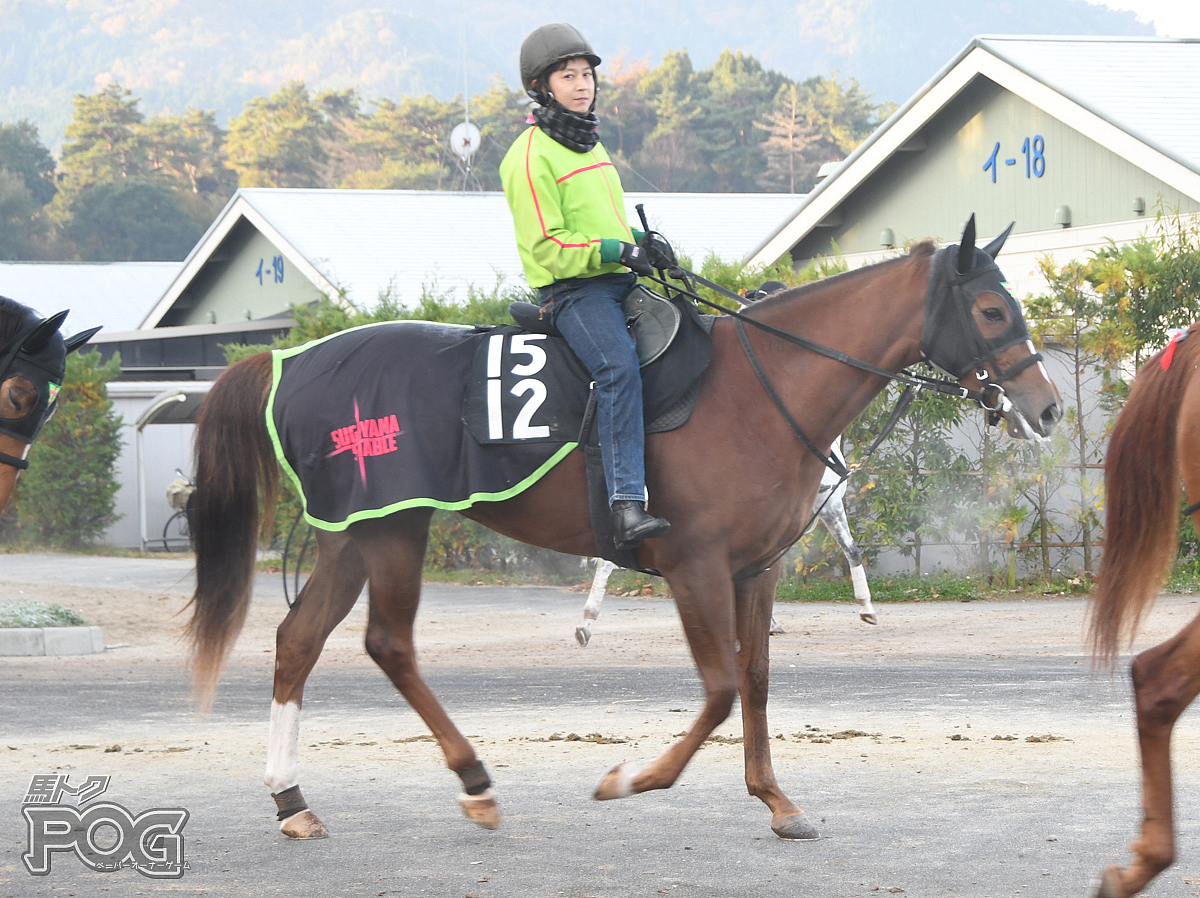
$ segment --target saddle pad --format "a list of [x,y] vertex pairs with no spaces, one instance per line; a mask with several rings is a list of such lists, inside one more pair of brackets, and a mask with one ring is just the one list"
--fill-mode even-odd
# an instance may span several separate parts
[[[540,440],[578,440],[587,402],[590,376],[562,337],[527,331],[514,325],[492,327],[478,351],[462,414],[469,430],[480,443],[517,443]],[[700,316],[690,304],[670,303],[677,311],[679,325],[672,341],[641,370],[646,433],[663,432],[682,425],[688,419],[697,394],[698,380],[712,359],[711,316]]]
[[341,530],[356,520],[379,517],[404,508],[421,506],[458,510],[482,501],[500,501],[518,494],[536,482],[575,447],[575,442],[525,441],[502,445],[480,445],[463,426],[463,401],[474,357],[491,330],[413,321],[366,325],[294,348],[273,351],[273,382],[265,417],[280,462],[302,496],[307,520],[320,529]]

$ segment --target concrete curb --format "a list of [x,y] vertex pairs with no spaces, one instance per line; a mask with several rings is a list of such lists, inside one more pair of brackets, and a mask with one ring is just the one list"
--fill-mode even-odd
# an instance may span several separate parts
[[12,628],[0,628],[0,656],[59,656],[97,653],[106,650],[101,627],[76,627]]

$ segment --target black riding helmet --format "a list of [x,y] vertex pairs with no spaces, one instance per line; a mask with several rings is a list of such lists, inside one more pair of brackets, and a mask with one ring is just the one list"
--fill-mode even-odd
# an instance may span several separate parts
[[571,25],[564,23],[553,23],[536,28],[523,42],[520,52],[520,69],[522,85],[530,97],[540,102],[541,98],[533,84],[549,67],[573,58],[582,57],[587,59],[593,67],[598,66],[601,60],[581,33]]

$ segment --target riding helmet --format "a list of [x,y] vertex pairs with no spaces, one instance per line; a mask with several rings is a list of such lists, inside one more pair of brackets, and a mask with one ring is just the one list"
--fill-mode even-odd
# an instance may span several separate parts
[[522,44],[520,52],[520,73],[523,87],[532,98],[537,99],[537,94],[532,82],[550,66],[573,58],[584,57],[594,66],[598,66],[601,60],[581,33],[572,25],[564,23],[552,23],[540,27],[531,32]]

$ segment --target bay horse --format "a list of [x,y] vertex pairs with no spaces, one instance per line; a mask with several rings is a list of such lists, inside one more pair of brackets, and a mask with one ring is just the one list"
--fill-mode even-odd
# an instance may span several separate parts
[[[931,241],[916,245],[908,255],[771,296],[744,313],[749,322],[722,316],[713,325],[714,352],[691,416],[681,427],[647,439],[647,470],[651,510],[673,522],[669,536],[645,542],[636,550],[639,566],[660,571],[670,586],[704,690],[703,708],[683,738],[641,771],[622,763],[603,776],[592,797],[602,801],[669,787],[740,696],[742,702],[746,786],[769,807],[773,832],[783,839],[815,839],[817,831],[779,786],[772,767],[766,713],[768,693],[768,631],[781,553],[798,539],[810,518],[825,460],[804,446],[793,424],[823,451],[901,370],[925,358],[974,391],[1005,416],[1010,433],[1030,438],[1046,436],[1062,415],[1060,396],[1032,344],[1022,314],[994,260],[1008,232],[977,249],[973,215],[959,244],[936,250]],[[297,746],[304,685],[328,637],[369,583],[365,649],[427,725],[464,789],[459,801],[468,818],[489,829],[500,826],[500,815],[485,767],[417,671],[413,635],[432,508],[416,507],[317,533],[317,562],[297,602],[279,626],[265,781],[275,800],[283,834],[293,838],[324,837],[328,831],[301,796],[297,777]],[[188,629],[193,683],[201,706],[210,705],[222,665],[246,617],[254,575],[262,496],[268,506],[277,492],[279,470],[264,414],[273,385],[272,354],[265,351],[234,364],[216,380],[199,412],[195,439],[196,487],[193,515],[197,579]],[[459,513],[520,541],[575,555],[596,555],[586,496],[583,453],[576,449],[525,491],[499,501],[475,503]],[[853,356],[854,365],[788,343],[800,336]],[[781,403],[775,406],[753,368],[751,355]],[[310,390],[298,392],[292,402],[315,403]],[[445,326],[411,322],[416,329]]]
[[4,511],[13,491],[20,472],[28,467],[26,455],[44,424],[54,412],[58,391],[62,385],[67,355],[83,346],[100,327],[81,332],[65,340],[58,332],[69,311],[42,318],[34,310],[11,299],[0,296],[0,514]]
[[[844,503],[846,480],[828,466],[823,473],[812,513],[814,517],[805,534],[812,532],[818,521],[824,525],[840,547],[849,567],[860,619],[867,624],[877,625],[877,617],[873,605],[862,554],[851,533]],[[603,559],[596,559],[596,568],[583,611],[584,623],[576,627],[575,639],[582,648],[588,646],[592,633],[592,624],[599,616],[609,578],[618,566],[613,562]],[[840,438],[831,445],[830,453],[844,465],[845,461],[838,446]],[[772,616],[769,629],[770,635],[780,635],[785,632]]]
[[[1140,368],[1128,399],[1115,421],[1105,460],[1106,508],[1105,546],[1092,595],[1089,626],[1095,658],[1112,668],[1123,646],[1131,643],[1139,623],[1161,589],[1176,552],[1182,485],[1193,521],[1200,495],[1200,380],[1195,373],[1200,360],[1200,327],[1195,323]],[[1103,871],[1099,898],[1126,898],[1139,892],[1175,860],[1170,741],[1175,722],[1200,692],[1200,620],[1199,616],[1171,639],[1134,657],[1131,666],[1142,771],[1143,820],[1139,839],[1132,844],[1133,861],[1123,869],[1114,865]]]

